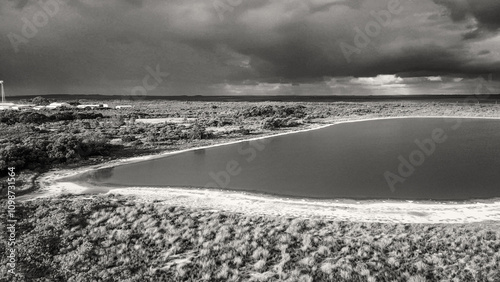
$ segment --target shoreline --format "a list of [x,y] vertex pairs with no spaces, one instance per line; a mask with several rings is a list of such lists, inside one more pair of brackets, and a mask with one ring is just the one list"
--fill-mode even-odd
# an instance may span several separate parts
[[[103,163],[91,165],[68,169],[53,169],[38,176],[34,181],[39,188],[34,190],[32,193],[21,196],[19,200],[27,200],[27,198],[50,197],[65,194],[80,194],[89,188],[72,182],[61,182],[60,180],[67,178],[93,170],[107,168],[125,164],[135,163],[143,161],[152,160],[163,157],[186,152],[210,148],[219,146],[235,144],[242,142],[246,142],[284,135],[308,131],[322,128],[333,125],[335,125],[330,123],[328,124],[312,123],[308,128],[266,135],[245,139],[226,142],[222,141],[220,143],[195,147],[184,149],[143,156],[124,158],[113,160]],[[70,185],[72,189],[67,189],[60,184]]]
[[[282,196],[260,194],[229,190],[182,188],[127,187],[110,189],[104,194],[116,194],[132,196],[145,200],[161,200],[166,204],[214,210],[222,210],[239,213],[282,216],[326,218],[336,220],[372,222],[427,223],[468,223],[490,221],[494,218],[500,218],[500,198],[480,200],[443,202],[431,201],[380,200],[328,199],[301,199]],[[106,163],[72,169],[52,170],[40,176],[36,181],[40,189],[21,197],[26,200],[42,197],[52,197],[64,194],[84,194],[88,188],[84,185],[72,182],[63,182],[59,180],[93,170],[154,159],[185,152],[257,140],[289,134],[304,132],[345,123],[390,119],[407,118],[434,118],[465,119],[471,118],[482,119],[500,119],[500,117],[470,117],[448,116],[390,116],[388,117],[375,117],[363,119],[340,119],[328,124],[313,123],[308,128],[238,140],[168,152],[153,155],[114,160]]]

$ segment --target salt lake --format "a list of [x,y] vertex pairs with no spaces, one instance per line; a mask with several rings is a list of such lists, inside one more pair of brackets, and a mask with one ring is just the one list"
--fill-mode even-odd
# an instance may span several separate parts
[[188,151],[140,162],[130,163],[88,172],[78,176],[78,181],[109,189],[116,187],[180,187],[236,190],[289,197],[335,199],[378,199],[459,201],[463,200],[496,198],[500,196],[500,120],[472,118],[389,118],[336,124],[319,129]]

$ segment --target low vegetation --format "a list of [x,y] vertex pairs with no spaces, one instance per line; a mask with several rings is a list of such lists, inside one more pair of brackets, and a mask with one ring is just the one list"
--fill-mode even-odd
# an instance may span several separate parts
[[101,113],[97,113],[80,111],[71,111],[62,109],[64,110],[53,113],[49,113],[45,114],[34,111],[14,111],[10,110],[4,111],[0,111],[0,122],[9,125],[13,125],[17,123],[24,124],[41,124],[51,122],[65,121],[82,120],[90,120],[101,119],[104,117]]
[[116,147],[108,144],[106,139],[98,134],[74,134],[62,133],[60,134],[46,135],[44,139],[36,136],[28,136],[21,138],[10,139],[8,143],[0,149],[0,176],[7,175],[7,167],[14,167],[18,170],[30,169],[31,170],[40,171],[56,164],[69,164],[91,156],[102,156],[109,155],[110,150]]
[[[38,200],[17,204],[17,277],[9,281],[371,281],[500,281],[500,230],[497,225],[425,225],[336,222],[318,219],[283,218],[263,217],[164,205],[160,202],[144,202],[117,196],[92,196],[89,200],[76,197]],[[6,256],[1,256],[0,275],[6,277]],[[8,251],[7,240],[1,239],[0,254]]]
[[[160,202],[145,202],[117,196],[63,197],[16,203],[16,277],[7,276],[7,256],[0,256],[0,280],[15,281],[370,281],[500,281],[500,231],[497,223],[474,225],[433,225],[336,222],[318,219],[282,218],[264,217],[165,205]],[[0,181],[5,187],[5,168],[16,166],[16,186],[18,191],[33,184],[36,174],[58,166],[77,166],[119,158],[204,145],[266,134],[280,130],[347,119],[388,116],[500,116],[500,107],[495,104],[475,104],[412,102],[334,103],[311,103],[273,102],[265,103],[134,101],[134,108],[121,110],[101,110],[7,111],[0,112]],[[6,232],[0,232],[0,254],[6,254],[9,249]],[[140,122],[152,118],[165,119],[157,123]],[[3,230],[7,214],[2,211],[0,221]],[[0,200],[0,206],[6,207],[6,200]],[[36,103],[47,104],[44,99]]]
[[[144,101],[65,101],[72,105],[81,104],[133,104],[133,108],[120,110],[104,109],[76,109],[62,108],[54,110],[46,110],[0,111],[0,179],[5,176],[7,167],[15,166],[18,173],[25,174],[44,172],[57,166],[82,165],[97,163],[119,158],[158,153],[162,151],[182,149],[203,145],[208,145],[234,139],[241,139],[248,135],[255,136],[321,123],[329,123],[345,119],[357,119],[365,117],[423,115],[500,116],[500,106],[495,104],[473,104],[421,102],[373,102],[359,103],[345,102],[323,103],[306,102],[302,103],[288,102],[219,102]],[[31,102],[37,104],[46,104],[51,102],[41,97],[36,97]],[[155,119],[165,120],[157,123],[141,122],[141,119]]]

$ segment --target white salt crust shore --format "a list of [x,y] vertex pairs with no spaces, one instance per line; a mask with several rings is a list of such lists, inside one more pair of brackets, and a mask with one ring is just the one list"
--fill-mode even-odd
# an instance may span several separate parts
[[[343,200],[322,200],[290,198],[233,191],[205,189],[173,188],[157,188],[132,187],[111,189],[107,194],[131,195],[147,201],[157,200],[169,205],[178,205],[193,208],[198,208],[267,216],[314,218],[363,222],[407,223],[472,223],[488,221],[500,221],[500,199],[483,200],[453,203],[373,200],[367,201]],[[62,194],[83,194],[89,187],[75,183],[59,181],[62,179],[96,169],[116,166],[122,164],[149,160],[183,152],[255,140],[323,128],[333,124],[328,124],[297,131],[288,132],[248,139],[182,150],[149,156],[129,158],[91,166],[74,169],[60,170],[54,170],[46,173],[37,179],[40,189],[28,195],[22,196],[19,200],[27,200],[43,197],[55,197]],[[333,125],[344,123],[386,119],[409,118],[467,118],[500,119],[499,117],[467,117],[445,116],[408,116],[406,117],[387,117],[353,120],[336,121]],[[106,192],[110,187],[101,187]]]

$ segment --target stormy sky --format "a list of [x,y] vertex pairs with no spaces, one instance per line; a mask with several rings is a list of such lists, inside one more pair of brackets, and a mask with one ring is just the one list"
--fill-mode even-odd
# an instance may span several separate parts
[[336,95],[485,94],[500,93],[500,1],[495,0],[203,0],[6,0],[0,2],[0,79],[5,81],[7,95],[72,94],[147,95]]

